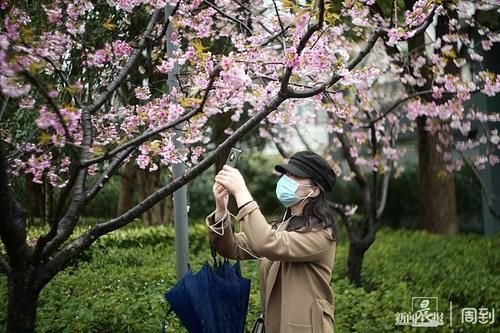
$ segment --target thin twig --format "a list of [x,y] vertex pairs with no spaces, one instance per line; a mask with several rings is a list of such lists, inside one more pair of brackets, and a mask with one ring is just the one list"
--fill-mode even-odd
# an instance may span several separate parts
[[495,207],[494,209],[493,201],[491,197],[489,192],[487,191],[486,186],[483,181],[478,171],[470,162],[465,156],[462,151],[461,151],[457,149],[453,149],[456,151],[460,154],[462,158],[473,172],[475,178],[479,185],[481,189],[481,192],[485,198],[489,210],[492,216],[493,216],[498,220],[500,221],[500,212],[496,211]]
[[[420,91],[407,96],[399,100],[393,104],[390,108],[385,111],[380,115],[370,121],[370,124],[375,123],[386,117],[389,113],[393,112],[398,107],[402,104],[416,97],[421,96],[432,94],[434,92],[431,90],[426,90],[424,91]],[[454,95],[457,93],[455,92],[442,92],[443,95]],[[477,89],[475,90],[468,92],[472,94],[479,92],[479,91],[481,91]],[[367,128],[371,125],[365,125],[367,126],[363,126],[363,128]]]
[[233,2],[237,3],[241,8],[250,13],[252,13],[250,9],[241,3],[241,2],[237,0],[233,0]]
[[[288,25],[278,32],[274,34],[271,34],[272,33],[272,31],[268,31],[268,32],[272,35],[270,37],[258,45],[261,47],[263,47],[275,40],[277,38],[285,34],[285,32],[289,29],[291,25]],[[263,24],[259,22],[261,25]]]
[[[324,23],[324,13],[325,11],[324,0],[319,0],[318,5],[319,9],[318,18],[318,22],[308,28],[306,32],[302,37],[299,42],[296,49],[297,56],[299,56],[307,44],[307,43],[315,32],[319,31],[322,27]],[[289,87],[289,82],[293,71],[293,67],[287,67],[283,76],[281,84],[281,88],[280,90],[284,92],[287,97],[293,97],[293,91]]]
[[87,203],[91,201],[99,192],[103,187],[109,180],[114,173],[122,164],[127,157],[132,154],[136,147],[129,147],[129,148],[119,153],[110,164],[107,169],[103,172],[90,190],[88,190],[85,196],[85,202]]
[[[381,192],[380,197],[381,197],[377,211],[376,220],[378,221],[382,214],[385,208],[387,199],[388,189],[391,174],[394,167],[394,161],[392,161],[388,163],[388,169],[384,174],[384,176],[381,187]],[[395,149],[396,143],[395,135],[392,132],[392,128],[390,128],[389,131],[391,133],[391,137],[390,146]]]
[[[278,21],[281,31],[282,35],[285,36],[285,30],[280,16],[278,8],[276,4],[275,0],[272,0],[273,4]],[[284,50],[286,48],[285,39],[283,39],[283,46]]]
[[[155,25],[163,11],[162,9],[156,9],[152,15],[144,33],[138,42],[137,47],[130,56],[127,62],[116,76],[116,77],[107,87],[104,92],[99,95],[92,104],[86,107],[90,114],[94,113],[103,105],[126,78],[135,63],[141,54],[146,45],[147,40],[151,39],[151,34],[153,30]],[[168,20],[164,24],[169,24]]]
[[203,0],[204,4],[205,3],[214,9],[218,12],[223,16],[236,23],[237,23],[243,27],[251,34],[253,33],[251,29],[243,22],[242,21],[227,14],[214,4],[211,2],[207,0]]
[[136,147],[146,141],[153,136],[174,127],[183,122],[191,118],[202,111],[208,99],[209,93],[213,86],[215,80],[221,70],[221,68],[218,64],[214,69],[210,76],[203,98],[198,108],[184,114],[177,119],[155,129],[150,131],[146,132],[122,145],[115,148],[102,156],[92,159],[84,161],[81,164],[82,167],[86,167],[95,163],[97,163],[105,160],[132,146]]
[[[328,88],[340,80],[343,77],[335,73],[331,79],[326,82],[322,84],[318,87],[307,91],[300,92],[290,89],[286,93],[292,98],[304,98],[311,97],[323,92]],[[380,35],[380,31],[376,30],[372,35],[365,46],[358,54],[354,59],[349,62],[345,68],[350,71],[351,70],[360,63],[363,58],[369,53],[374,46]]]
[[[61,79],[67,87],[70,87],[70,84],[63,71],[48,57],[41,57],[50,64]],[[84,107],[82,103],[78,97],[72,94],[70,94],[73,98],[78,107],[81,109]]]
[[306,149],[306,150],[311,151],[313,151],[312,150],[305,138],[304,138],[297,125],[293,125],[293,127],[302,143],[303,143]]

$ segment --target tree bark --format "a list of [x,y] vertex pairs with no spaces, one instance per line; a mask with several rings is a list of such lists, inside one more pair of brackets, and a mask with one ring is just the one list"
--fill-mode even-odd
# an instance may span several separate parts
[[[138,178],[138,184],[140,199],[141,201],[148,197],[152,193],[159,187],[160,183],[160,171],[151,172],[144,170],[138,170],[137,174]],[[143,220],[145,225],[148,226],[158,225],[162,224],[161,201],[148,210],[143,213]]]
[[366,250],[359,247],[359,245],[353,242],[350,242],[349,246],[347,268],[347,272],[348,278],[351,283],[357,287],[361,287],[361,279],[362,265],[364,257]]
[[117,210],[117,216],[121,215],[130,209],[134,206],[134,196],[136,187],[135,184],[135,177],[136,171],[135,167],[133,163],[128,163],[122,167],[120,177],[120,189],[119,200]]
[[34,289],[26,272],[19,272],[13,271],[9,277],[9,289],[7,313],[7,318],[6,333],[30,333],[35,332],[35,325],[37,305],[39,295],[38,291]]
[[456,207],[455,186],[453,174],[446,171],[446,163],[443,159],[443,153],[446,152],[451,153],[449,146],[444,148],[442,144],[440,146],[443,152],[437,152],[438,141],[437,134],[433,134],[425,129],[426,117],[421,117],[417,119],[418,127],[418,147],[421,203],[421,219],[423,229],[433,233],[446,234],[454,234],[458,233],[458,229],[456,217]]

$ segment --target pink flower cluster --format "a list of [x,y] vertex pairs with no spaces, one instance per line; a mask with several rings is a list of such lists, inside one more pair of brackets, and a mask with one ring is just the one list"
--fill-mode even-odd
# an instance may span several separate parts
[[[41,129],[45,130],[50,129],[54,129],[56,134],[61,137],[65,136],[64,128],[58,117],[55,113],[49,111],[45,105],[42,105],[39,110],[39,117],[35,121],[36,125]],[[70,135],[77,135],[80,130],[79,126],[79,122],[81,115],[81,111],[77,109],[64,107],[64,108],[59,109],[59,111],[65,124],[68,129]],[[64,145],[64,142],[58,141],[53,143],[57,145]]]
[[222,70],[220,74],[221,80],[223,84],[237,90],[248,86],[251,84],[251,80],[246,72],[243,64],[236,63],[231,61],[229,57],[225,57],[221,62]]
[[104,48],[97,50],[92,54],[90,54],[86,62],[89,67],[96,67],[101,68],[105,65],[111,62],[115,65],[122,61],[125,61],[130,55],[133,51],[133,48],[127,43],[121,40],[116,40],[111,43],[106,43]]

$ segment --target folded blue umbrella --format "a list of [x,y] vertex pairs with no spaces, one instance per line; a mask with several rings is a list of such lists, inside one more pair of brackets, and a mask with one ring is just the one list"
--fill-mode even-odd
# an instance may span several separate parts
[[186,327],[189,332],[202,332],[202,325],[200,320],[193,311],[194,306],[192,299],[185,296],[188,295],[188,289],[191,285],[194,278],[191,268],[189,266],[188,270],[182,279],[172,288],[165,294],[166,300],[170,303],[171,309],[177,313],[182,324]]
[[165,297],[170,304],[171,308],[177,315],[182,323],[190,333],[244,333],[246,314],[247,314],[251,280],[241,277],[241,270],[239,260],[233,266],[226,258],[223,263],[214,261],[214,269],[207,262],[194,276],[190,269],[180,281],[166,293]]

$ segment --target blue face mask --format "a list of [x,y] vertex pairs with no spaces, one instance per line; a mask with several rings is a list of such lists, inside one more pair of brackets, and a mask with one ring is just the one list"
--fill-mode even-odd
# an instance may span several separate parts
[[289,177],[284,174],[280,179],[277,184],[276,190],[276,194],[279,201],[287,208],[295,204],[301,200],[308,197],[303,198],[299,198],[295,193],[299,186],[311,186],[309,185],[304,185],[300,184],[296,181]]

